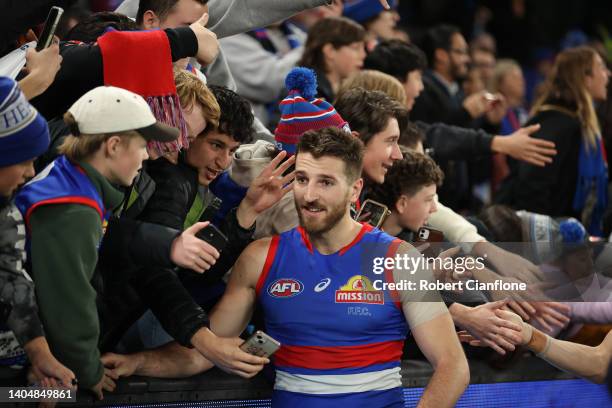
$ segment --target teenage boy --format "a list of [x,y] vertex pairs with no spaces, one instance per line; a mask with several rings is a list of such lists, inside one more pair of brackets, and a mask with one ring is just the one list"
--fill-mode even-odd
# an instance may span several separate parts
[[382,227],[384,231],[391,235],[396,236],[408,242],[413,242],[413,234],[420,228],[426,225],[429,215],[437,211],[437,204],[435,198],[437,189],[443,181],[443,173],[431,158],[415,152],[404,151],[404,158],[396,163],[389,171],[383,184],[374,185],[370,191],[369,197],[387,206],[391,213],[386,219]]
[[[220,109],[217,127],[212,126],[204,130],[179,157],[179,163],[175,165],[162,158],[149,163],[147,170],[156,184],[156,189],[140,216],[139,220],[163,225],[178,230],[191,227],[200,220],[209,220],[218,207],[219,200],[208,188],[231,164],[235,152],[242,143],[249,142],[252,136],[253,115],[249,103],[230,89],[212,86],[210,90]],[[259,214],[277,202],[290,189],[276,188],[274,181],[263,179],[270,174],[264,170],[261,177],[256,178],[248,188],[238,187],[244,197],[223,218],[219,226],[228,239],[228,244],[220,254],[215,251],[216,258],[197,260],[202,267],[209,269],[202,275],[179,269],[178,274],[184,285],[198,303],[208,310],[218,298],[222,289],[218,285],[222,277],[232,266],[240,254],[251,241],[255,228],[255,221]],[[141,339],[145,348],[155,347],[173,340],[162,330],[157,328],[158,323],[146,316],[139,324]],[[194,88],[200,80],[191,74],[179,74],[185,76]],[[269,171],[274,170],[284,155],[282,154],[270,164]],[[280,167],[282,172],[292,164],[291,158]],[[195,118],[188,117],[188,129]],[[157,333],[153,338],[151,333]]]

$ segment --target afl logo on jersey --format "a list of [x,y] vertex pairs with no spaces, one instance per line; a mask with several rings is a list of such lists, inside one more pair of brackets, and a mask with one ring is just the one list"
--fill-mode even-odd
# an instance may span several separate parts
[[300,281],[286,278],[282,278],[278,279],[269,285],[268,290],[268,294],[273,297],[279,298],[283,298],[292,297],[298,295],[303,291],[304,285]]

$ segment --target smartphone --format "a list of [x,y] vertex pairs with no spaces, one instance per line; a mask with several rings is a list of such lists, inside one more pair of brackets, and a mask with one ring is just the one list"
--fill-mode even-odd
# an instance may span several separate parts
[[497,104],[497,103],[501,102],[500,98],[499,96],[489,92],[486,92],[484,95],[485,100],[493,104]]
[[250,354],[261,357],[269,357],[273,354],[280,348],[281,344],[276,340],[262,331],[258,330],[252,335],[242,344],[239,346],[242,350]]
[[[444,234],[440,231],[432,228],[426,227],[421,227],[417,232],[415,242],[439,243],[444,241]],[[434,258],[438,256],[440,249],[438,245],[430,245],[422,252],[426,257]]]
[[208,243],[215,248],[220,252],[225,248],[228,242],[228,238],[213,224],[209,224],[198,232],[196,235],[196,237]]
[[64,11],[61,7],[53,6],[50,11],[45,22],[43,30],[39,38],[38,43],[36,47],[36,51],[40,51],[50,46],[53,40],[53,37],[60,19]]
[[366,220],[369,224],[377,228],[380,228],[386,219],[391,213],[389,209],[385,205],[370,199],[366,199],[362,205],[356,217],[358,221],[363,214],[370,214],[369,219]]

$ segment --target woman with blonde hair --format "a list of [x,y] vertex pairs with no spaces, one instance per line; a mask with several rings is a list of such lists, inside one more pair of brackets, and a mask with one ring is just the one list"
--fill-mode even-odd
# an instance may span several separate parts
[[336,100],[340,99],[342,95],[351,89],[359,87],[369,90],[378,90],[383,92],[402,104],[404,107],[406,104],[406,94],[401,82],[392,76],[376,70],[362,70],[343,81],[338,91]]
[[601,220],[608,203],[608,192],[607,163],[601,140],[599,124],[595,112],[594,103],[605,100],[607,95],[607,85],[610,74],[599,54],[591,47],[578,47],[563,51],[557,57],[551,74],[544,85],[543,92],[532,107],[530,123],[539,123],[541,128],[533,137],[552,141],[556,144],[557,154],[548,166],[541,168],[525,163],[511,163],[511,174],[502,187],[498,201],[520,209],[557,217],[572,216],[579,218],[592,235],[601,235]]

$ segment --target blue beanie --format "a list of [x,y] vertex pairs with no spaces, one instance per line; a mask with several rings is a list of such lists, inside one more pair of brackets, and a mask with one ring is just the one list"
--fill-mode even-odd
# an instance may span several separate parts
[[5,167],[31,160],[45,152],[50,142],[48,126],[46,121],[27,100],[15,81],[7,77],[0,77],[0,167]]
[[[343,15],[359,23],[363,23],[377,16],[385,10],[379,0],[344,0],[344,8]],[[395,0],[387,0],[392,9],[396,6]]]

